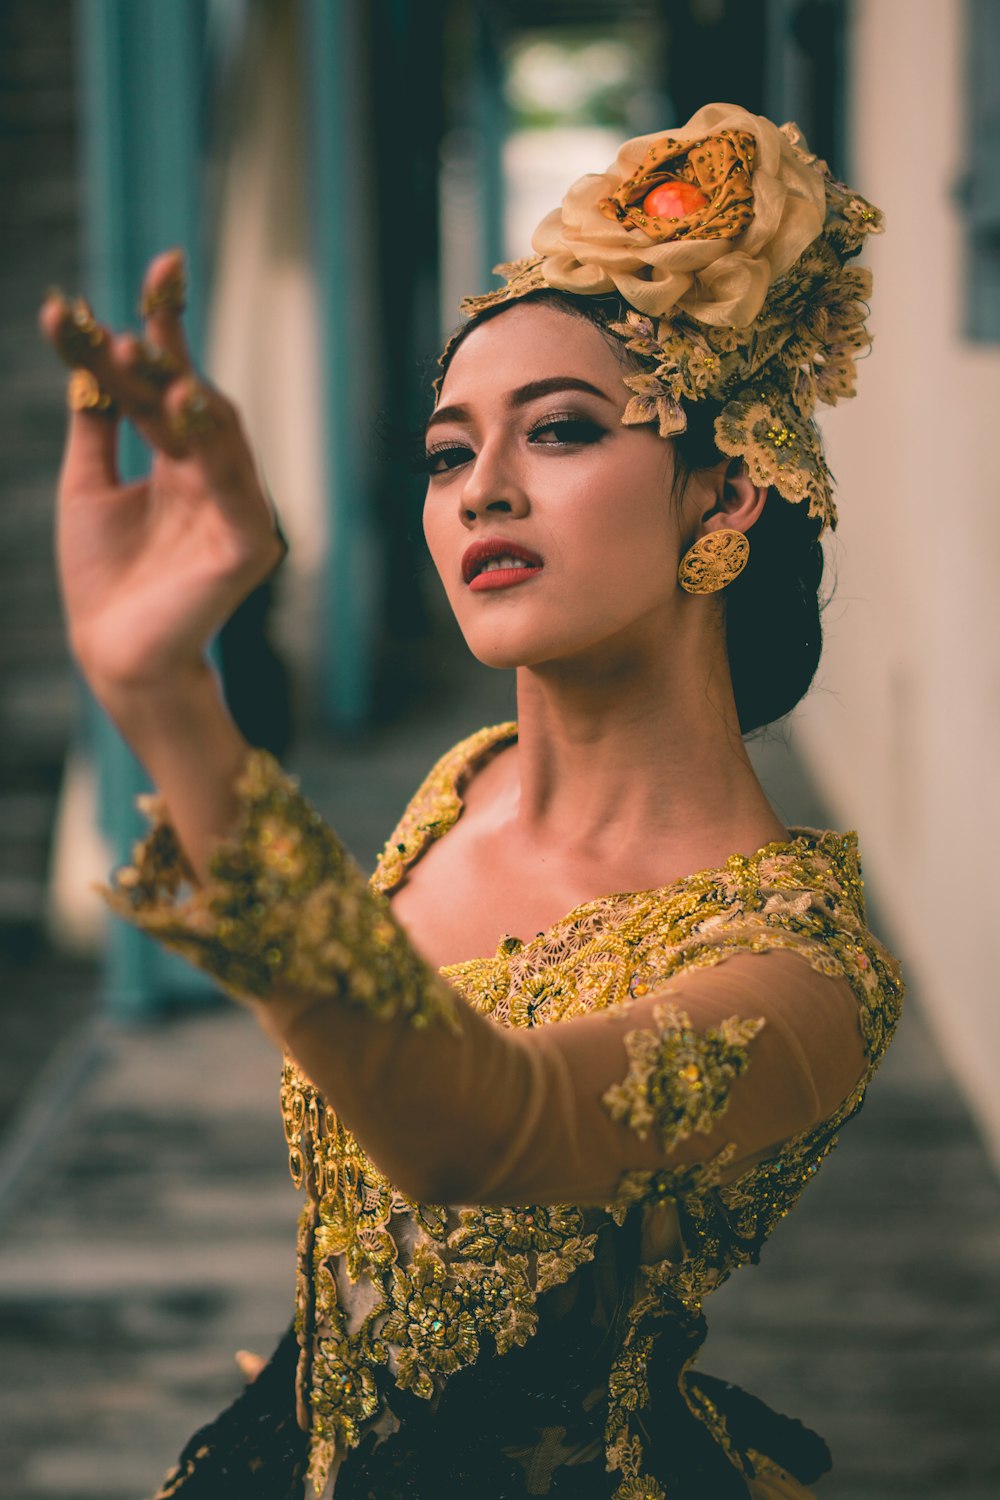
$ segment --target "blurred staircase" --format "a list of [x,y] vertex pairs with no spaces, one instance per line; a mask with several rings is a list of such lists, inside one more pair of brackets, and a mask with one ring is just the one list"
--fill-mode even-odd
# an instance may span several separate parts
[[37,942],[54,803],[73,715],[74,686],[63,640],[52,555],[53,493],[62,433],[62,371],[35,331],[37,308],[47,283],[77,286],[79,262],[73,83],[72,6],[69,0],[39,5],[28,0],[7,0],[0,8],[0,227],[2,254],[0,289],[0,653],[0,931],[9,948]]
[[80,260],[72,0],[4,0],[0,5],[0,1123],[71,1021],[93,1005],[93,968],[52,954],[45,941],[44,916],[49,849],[63,763],[74,720],[76,687],[63,639],[52,551],[53,498],[63,432],[63,371],[36,332],[37,310],[45,288],[53,282],[72,290],[79,286]]

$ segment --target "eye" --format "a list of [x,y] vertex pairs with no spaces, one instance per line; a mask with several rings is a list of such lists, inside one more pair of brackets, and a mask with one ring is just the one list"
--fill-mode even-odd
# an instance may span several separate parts
[[420,468],[429,475],[441,474],[457,468],[475,455],[468,446],[453,444],[443,444],[425,451]]
[[603,437],[604,431],[598,424],[589,419],[575,415],[548,417],[532,428],[529,434],[529,440],[541,446],[569,446],[596,442]]

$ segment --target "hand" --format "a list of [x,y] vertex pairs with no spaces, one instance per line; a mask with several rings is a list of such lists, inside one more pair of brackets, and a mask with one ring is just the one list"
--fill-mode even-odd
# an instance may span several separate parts
[[[39,314],[42,332],[76,373],[73,378],[100,406],[71,412],[58,493],[57,555],[71,647],[99,698],[162,686],[203,671],[206,646],[243,598],[271,573],[286,552],[235,409],[194,372],[182,325],[184,262],[179,250],[157,255],[148,268],[143,288],[144,336],[113,335],[95,321],[83,301],[71,305],[58,293],[47,298]],[[137,482],[122,483],[116,465],[118,423],[126,416],[154,451],[150,474]]]

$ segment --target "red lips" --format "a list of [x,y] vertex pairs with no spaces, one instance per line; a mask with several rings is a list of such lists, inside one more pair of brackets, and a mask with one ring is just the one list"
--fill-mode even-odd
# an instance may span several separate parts
[[[480,578],[508,582],[512,573],[520,581],[523,576],[530,576],[544,567],[542,557],[527,548],[504,537],[493,537],[476,541],[466,549],[461,561],[462,578],[469,585]],[[508,557],[527,566],[514,569],[493,569],[484,572],[484,566],[489,560],[501,557]]]

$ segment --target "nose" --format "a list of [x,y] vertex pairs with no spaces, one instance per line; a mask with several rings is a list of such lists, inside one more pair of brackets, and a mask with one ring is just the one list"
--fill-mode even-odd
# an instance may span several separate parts
[[480,450],[470,467],[459,497],[460,512],[463,523],[469,528],[490,515],[510,515],[518,517],[528,514],[530,505],[515,463],[502,447],[486,444]]

